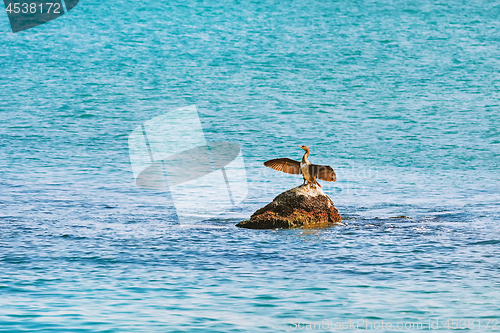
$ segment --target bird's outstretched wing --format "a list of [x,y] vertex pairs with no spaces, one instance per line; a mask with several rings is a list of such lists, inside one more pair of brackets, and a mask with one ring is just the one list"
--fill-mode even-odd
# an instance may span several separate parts
[[264,162],[264,166],[272,168],[276,170],[291,174],[301,174],[300,166],[300,162],[287,158],[277,158],[279,159],[274,159]]
[[323,165],[319,165],[311,164],[309,167],[310,173],[313,178],[317,178],[321,180],[333,182],[337,181],[336,180],[336,175],[332,167]]

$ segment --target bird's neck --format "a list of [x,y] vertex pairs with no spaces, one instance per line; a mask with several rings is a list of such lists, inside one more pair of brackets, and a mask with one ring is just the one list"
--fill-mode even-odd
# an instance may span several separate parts
[[304,163],[309,164],[309,160],[308,159],[309,155],[309,151],[306,151],[304,155],[303,154],[302,163]]

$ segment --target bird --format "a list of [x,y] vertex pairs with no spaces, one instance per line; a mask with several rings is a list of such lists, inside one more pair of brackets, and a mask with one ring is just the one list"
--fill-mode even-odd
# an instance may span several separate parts
[[302,158],[301,162],[287,158],[281,158],[269,160],[263,163],[265,166],[289,174],[302,174],[304,181],[303,185],[308,184],[316,184],[322,187],[317,181],[317,179],[332,182],[336,182],[336,175],[333,168],[331,166],[311,164],[308,159],[310,152],[310,148],[304,145],[298,147],[302,148],[305,152]]

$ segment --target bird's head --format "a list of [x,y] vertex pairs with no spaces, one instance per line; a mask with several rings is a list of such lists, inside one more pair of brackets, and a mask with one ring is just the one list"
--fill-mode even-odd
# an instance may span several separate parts
[[303,145],[301,146],[299,145],[298,147],[302,148],[304,151],[309,152],[309,148],[307,146]]

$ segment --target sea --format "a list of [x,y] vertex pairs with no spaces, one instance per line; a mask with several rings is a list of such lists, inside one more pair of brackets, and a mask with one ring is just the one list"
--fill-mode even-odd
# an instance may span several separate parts
[[[0,11],[0,332],[291,332],[320,331],[350,332],[457,331],[494,332],[500,330],[500,2],[481,0],[411,0],[170,1],[82,0],[68,13],[55,20],[25,31],[12,34],[6,12]],[[206,141],[238,144],[244,161],[248,186],[248,196],[232,209],[205,220],[180,223],[169,192],[138,187],[131,167],[128,139],[132,131],[152,118],[189,105],[196,105]],[[281,157],[300,159],[303,152],[297,145],[310,146],[312,163],[331,165],[338,175],[335,183],[320,182],[343,217],[342,224],[320,229],[266,230],[239,229],[235,226],[284,191],[302,184],[302,177],[264,168],[263,161]]]

